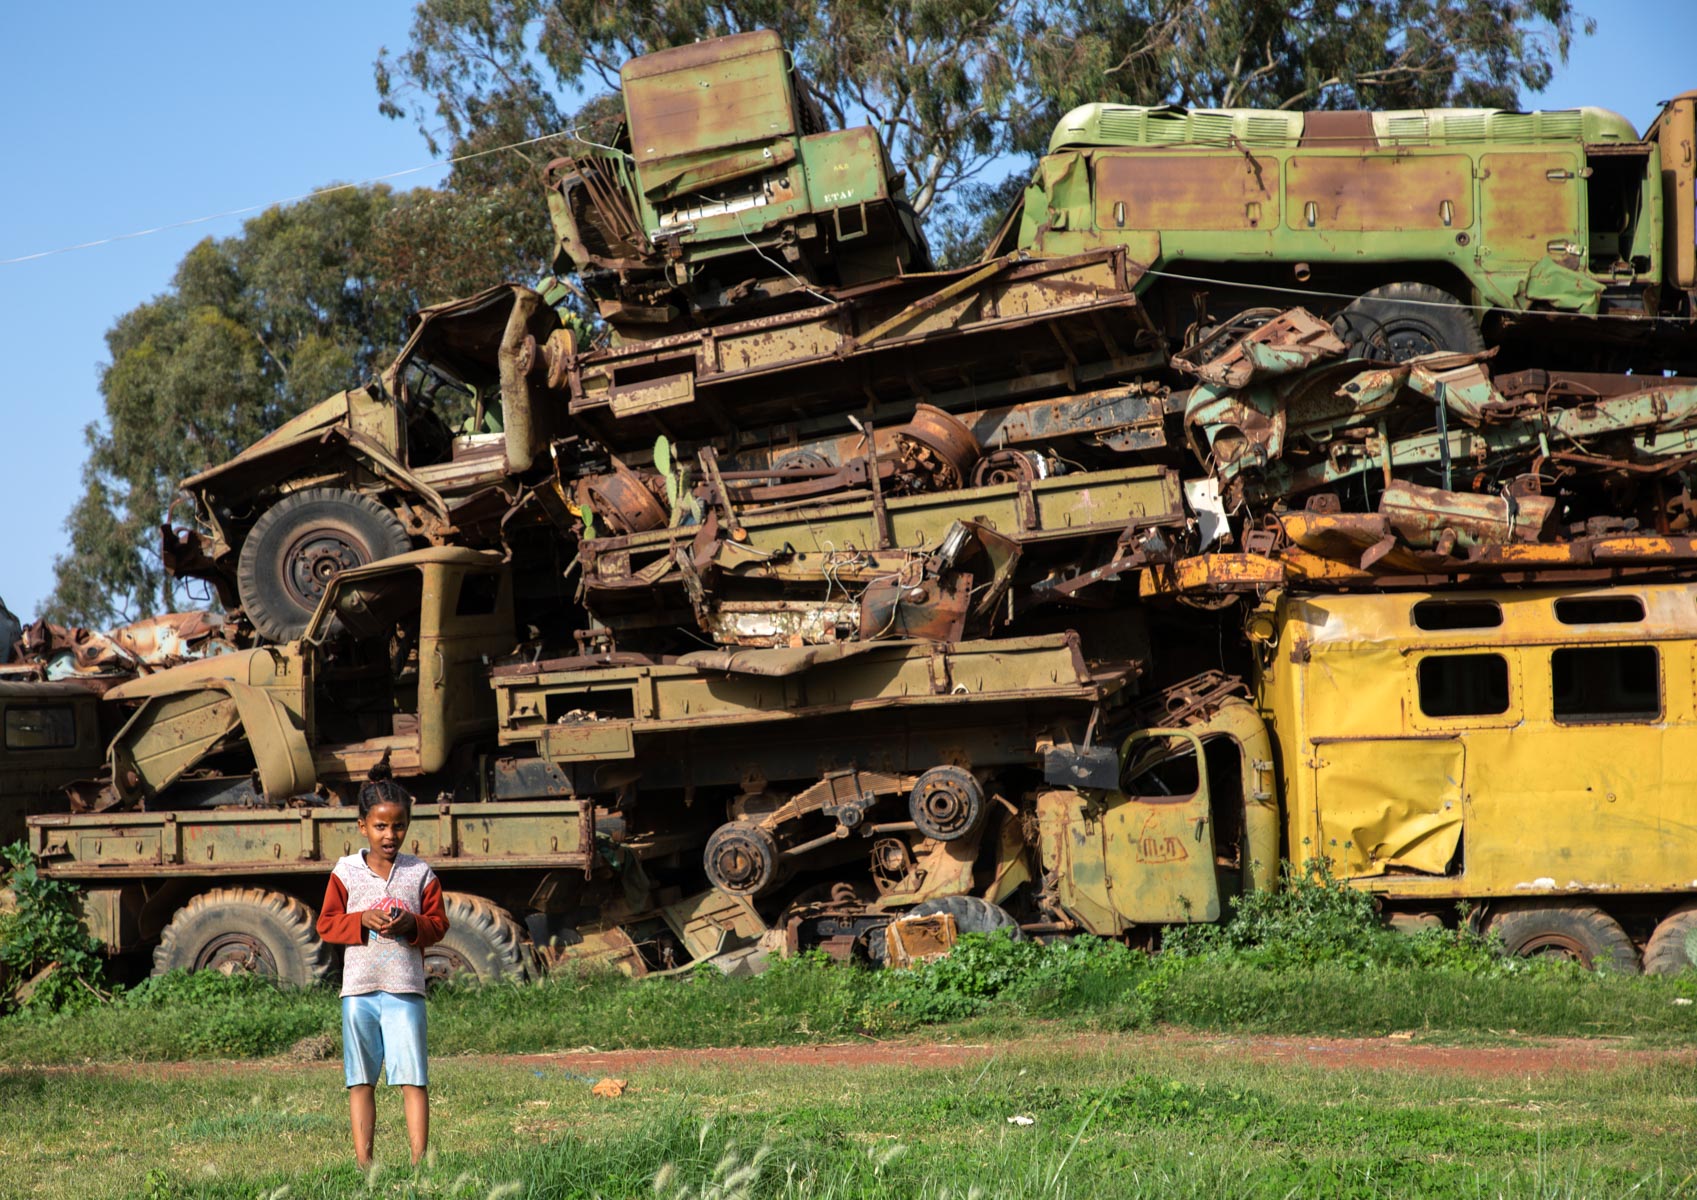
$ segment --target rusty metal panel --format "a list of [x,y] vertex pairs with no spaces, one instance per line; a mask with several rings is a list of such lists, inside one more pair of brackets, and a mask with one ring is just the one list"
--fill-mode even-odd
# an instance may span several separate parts
[[[791,136],[795,132],[784,48],[776,32],[764,30],[677,47],[633,59],[622,70],[621,77],[632,138],[632,153],[641,168],[675,157]],[[648,189],[661,179],[646,175]]]
[[1416,155],[1304,153],[1290,157],[1286,178],[1287,224],[1292,229],[1390,232],[1446,229],[1469,230],[1473,225],[1472,160],[1468,155]]
[[1580,221],[1581,182],[1578,173],[1581,164],[1578,150],[1555,150],[1530,153],[1493,152],[1480,157],[1482,203],[1481,254],[1484,259],[1534,262],[1548,255],[1577,254],[1586,241]]
[[752,943],[767,929],[751,902],[743,898],[729,896],[711,889],[662,908],[661,912],[667,924],[678,937],[693,960],[698,962]]
[[947,955],[953,948],[958,937],[958,930],[954,917],[946,912],[928,916],[912,916],[899,918],[885,927],[886,951],[886,965],[891,968],[902,969]]
[[1130,229],[1181,230],[1251,230],[1277,227],[1280,159],[1272,155],[1225,154],[1202,150],[1191,153],[1151,154],[1096,154],[1095,223],[1100,230]]

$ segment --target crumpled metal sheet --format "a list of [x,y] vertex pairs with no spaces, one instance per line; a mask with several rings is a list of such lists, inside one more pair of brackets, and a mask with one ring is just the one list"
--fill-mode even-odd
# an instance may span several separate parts
[[1288,310],[1246,334],[1222,354],[1201,363],[1192,362],[1181,354],[1173,357],[1173,367],[1215,387],[1240,389],[1255,381],[1289,375],[1345,353],[1346,345],[1334,332],[1330,323],[1299,307]]
[[17,661],[40,665],[49,681],[84,677],[145,674],[236,648],[221,616],[202,611],[148,617],[104,633],[77,627],[65,627],[39,620],[26,627],[15,641]]
[[816,665],[838,661],[874,648],[873,642],[843,642],[797,647],[750,649],[718,651],[699,651],[679,656],[676,660],[677,665],[736,674],[779,677],[798,674]]
[[[1345,878],[1376,876],[1397,869],[1433,875],[1446,874],[1462,837],[1464,810],[1462,784],[1466,745],[1461,740],[1385,739],[1325,742],[1314,749],[1323,848],[1341,867],[1337,874]],[[1367,704],[1371,700],[1361,696],[1350,703]],[[1400,682],[1401,677],[1387,672],[1386,679]]]

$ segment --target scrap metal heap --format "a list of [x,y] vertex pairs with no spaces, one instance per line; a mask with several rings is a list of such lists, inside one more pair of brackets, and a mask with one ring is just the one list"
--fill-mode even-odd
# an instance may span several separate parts
[[[385,770],[443,801],[435,831],[456,854],[450,802],[508,802],[553,849],[509,848],[481,815],[489,860],[561,865],[522,902],[539,949],[612,955],[638,971],[721,954],[763,935],[880,956],[892,911],[945,914],[964,927],[1001,903],[1030,927],[1121,934],[1137,925],[1218,916],[1219,876],[1270,887],[1278,846],[1267,735],[1232,671],[1247,665],[1235,595],[1279,588],[1383,588],[1697,574],[1697,376],[1494,369],[1495,349],[1374,362],[1311,311],[1241,304],[1197,319],[1176,353],[1145,303],[1147,272],[1124,237],[1048,254],[1017,247],[972,265],[936,272],[870,131],[823,132],[773,37],[753,35],[653,55],[625,68],[626,128],[608,145],[553,164],[547,182],[560,253],[615,336],[600,346],[536,291],[510,284],[426,310],[382,380],[333,397],[230,460],[186,480],[197,527],[164,530],[167,567],[212,582],[236,621],[273,646],[150,676],[114,692],[125,718],[93,810],[296,805],[301,838],[325,836],[357,782]],[[1110,808],[1106,796],[1186,794],[1163,775],[1177,748],[1228,735],[1246,749],[1239,810],[1205,854],[1164,853],[1182,839],[1215,838],[1206,787],[1170,805]],[[1119,836],[1165,870],[1160,887],[1110,880],[1101,859]],[[740,100],[716,127],[698,91]]]
[[1167,580],[1181,590],[1206,579],[1206,586],[1353,585],[1495,577],[1523,581],[1538,575],[1689,570],[1697,556],[1689,472],[1697,456],[1697,377],[1527,370],[1493,374],[1492,353],[1427,355],[1396,365],[1345,359],[1343,345],[1326,325],[1299,308],[1270,321],[1215,356],[1180,357],[1174,362],[1199,380],[1185,399],[1184,418],[1193,453],[1208,468],[1226,508],[1238,514],[1239,555],[1192,561]]

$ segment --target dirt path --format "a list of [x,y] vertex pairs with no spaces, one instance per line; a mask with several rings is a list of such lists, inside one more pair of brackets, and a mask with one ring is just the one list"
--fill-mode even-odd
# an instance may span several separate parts
[[[1166,1030],[1149,1033],[1037,1037],[994,1043],[971,1043],[867,1040],[830,1044],[749,1048],[602,1050],[591,1047],[553,1053],[520,1055],[463,1055],[436,1059],[441,1064],[501,1065],[556,1069],[591,1078],[638,1076],[675,1067],[785,1065],[839,1069],[897,1066],[920,1070],[961,1067],[1002,1055],[1040,1052],[1081,1054],[1106,1052],[1153,1061],[1180,1056],[1220,1056],[1260,1064],[1275,1062],[1351,1071],[1395,1071],[1485,1077],[1610,1070],[1657,1062],[1681,1062],[1697,1067],[1697,1047],[1656,1050],[1628,1047],[1606,1039],[1533,1039],[1507,1046],[1460,1046],[1415,1042],[1411,1037],[1345,1038],[1211,1034]],[[255,1063],[206,1061],[0,1069],[0,1074],[22,1071],[53,1074],[110,1073],[156,1077],[254,1068]],[[323,1070],[328,1063],[298,1057],[266,1060],[264,1070]]]
[[592,1049],[537,1055],[473,1057],[457,1061],[502,1061],[567,1070],[587,1076],[629,1074],[671,1066],[746,1065],[794,1065],[836,1069],[866,1067],[950,1068],[980,1062],[997,1055],[1037,1052],[1082,1053],[1110,1051],[1131,1058],[1194,1054],[1229,1057],[1255,1063],[1283,1062],[1343,1070],[1391,1070],[1490,1077],[1605,1070],[1654,1062],[1677,1061],[1697,1066],[1697,1049],[1644,1050],[1627,1048],[1603,1039],[1540,1039],[1510,1046],[1456,1046],[1419,1043],[1406,1038],[1311,1038],[1264,1035],[1213,1035],[1170,1030],[1147,1034],[1075,1035],[994,1043],[855,1042],[781,1047],[599,1051]]

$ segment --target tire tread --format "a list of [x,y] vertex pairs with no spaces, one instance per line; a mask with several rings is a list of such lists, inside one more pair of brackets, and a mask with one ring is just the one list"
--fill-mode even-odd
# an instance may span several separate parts
[[246,906],[264,910],[274,918],[294,944],[307,968],[308,978],[304,980],[284,980],[300,986],[311,986],[328,981],[333,975],[335,960],[332,949],[317,936],[315,912],[303,901],[284,893],[253,887],[233,888],[219,887],[197,894],[175,912],[164,929],[153,955],[153,975],[159,975],[178,967],[187,969],[193,958],[190,950],[179,943],[211,913],[221,912],[235,906]]

